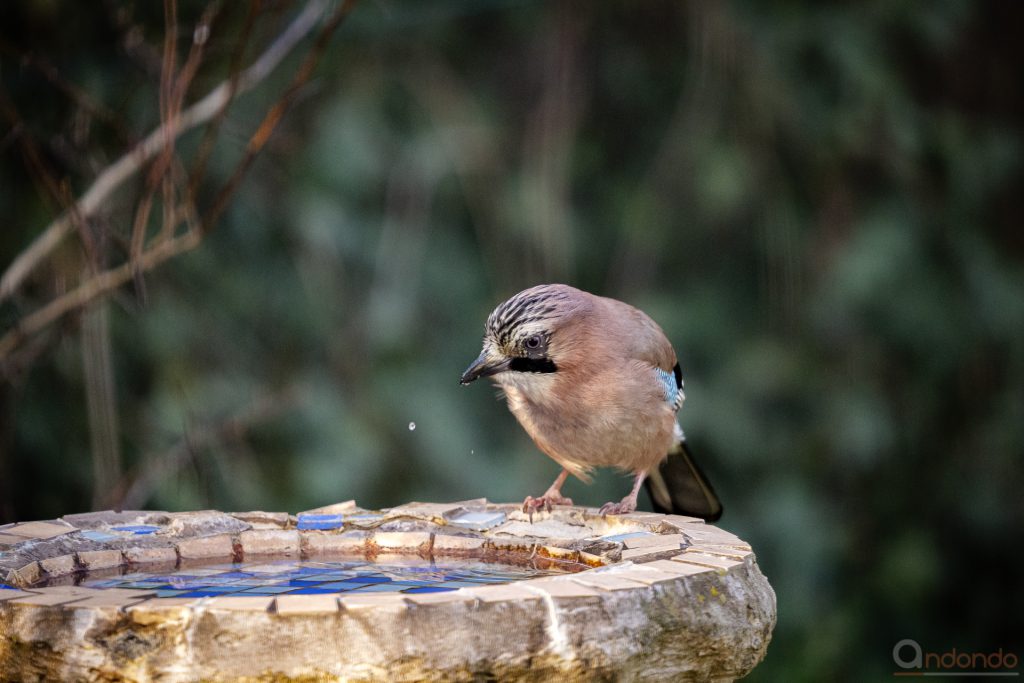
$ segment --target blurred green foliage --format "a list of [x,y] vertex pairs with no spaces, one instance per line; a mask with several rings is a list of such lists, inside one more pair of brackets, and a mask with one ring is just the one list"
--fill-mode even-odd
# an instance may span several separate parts
[[[197,508],[299,510],[353,497],[369,508],[415,500],[518,500],[543,490],[556,473],[485,386],[458,387],[458,374],[477,352],[485,314],[509,294],[542,281],[563,281],[636,304],[662,323],[682,359],[689,397],[680,419],[726,505],[722,525],[751,541],[779,599],[779,626],[756,681],[888,678],[894,642],[912,637],[929,649],[1021,650],[1024,415],[1024,240],[1019,203],[1024,115],[1019,40],[1024,4],[996,2],[755,3],[742,1],[639,4],[380,0],[360,4],[224,218],[200,248],[144,276],[146,294],[127,286],[108,303],[119,443],[126,482],[147,470],[161,473],[134,504],[161,509]],[[76,195],[126,147],[116,128],[93,119],[19,55],[37,55],[119,115],[136,139],[159,121],[154,73],[120,38],[117,17],[130,16],[157,49],[164,33],[160,6],[39,2],[5,3],[0,13],[2,89],[21,119],[0,134],[0,263],[8,264],[55,214],[19,152],[18,137],[30,136]],[[31,362],[8,370],[0,392],[0,520],[47,518],[91,507],[94,489],[115,490],[125,482],[94,482],[80,315],[58,324]],[[223,181],[298,57],[231,109],[210,174]],[[48,299],[57,279],[78,277],[74,259],[63,255],[0,308],[3,330]],[[198,74],[196,96],[220,80],[244,13],[239,6],[213,28],[209,65]],[[580,504],[599,504],[626,491],[624,478],[607,472],[591,487],[570,483],[566,491]],[[127,235],[138,187],[120,194],[102,217],[111,234]],[[203,5],[185,2],[180,10],[182,26],[194,22]],[[194,150],[200,135],[193,132],[180,145]]]

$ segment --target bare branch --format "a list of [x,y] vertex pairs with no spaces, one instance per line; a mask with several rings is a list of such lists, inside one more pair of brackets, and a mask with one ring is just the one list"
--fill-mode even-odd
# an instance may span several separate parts
[[72,230],[75,223],[75,214],[83,218],[89,218],[100,208],[107,197],[146,163],[164,149],[168,136],[175,138],[187,131],[210,120],[235,97],[260,83],[314,27],[323,14],[326,6],[326,0],[311,0],[289,26],[239,78],[225,80],[174,120],[170,120],[153,131],[138,145],[104,170],[71,209],[52,222],[11,264],[0,279],[0,301],[8,299],[47,255],[51,253]]
[[334,32],[353,10],[357,0],[345,0],[328,21],[318,36],[315,44],[300,66],[287,90],[270,109],[248,143],[244,156],[229,179],[221,189],[201,222],[203,229],[207,232],[213,228],[241,180],[259,153],[269,140],[284,114],[294,101],[299,91],[308,81],[327,46]]
[[[76,288],[61,296],[19,321],[15,327],[0,338],[0,360],[4,359],[25,339],[37,333],[70,311],[82,307],[96,298],[113,290],[131,280],[134,272],[133,263],[127,262],[117,267],[103,272],[87,280]],[[202,241],[199,231],[190,230],[177,237],[162,241],[144,253],[136,265],[142,271],[148,270],[177,255],[195,248]]]
[[212,205],[198,225],[194,225],[190,198],[186,197],[186,205],[171,218],[172,225],[177,225],[179,216],[184,216],[191,228],[175,238],[173,227],[152,242],[148,249],[132,254],[127,262],[90,277],[75,288],[22,319],[13,328],[0,338],[0,362],[25,340],[36,334],[66,314],[85,305],[171,258],[198,246],[204,235],[210,231],[257,155],[263,148],[298,92],[311,76],[332,35],[355,6],[355,0],[345,0],[325,24],[312,47],[286,90],[269,110],[247,144],[245,156],[238,164],[234,172],[217,194]]

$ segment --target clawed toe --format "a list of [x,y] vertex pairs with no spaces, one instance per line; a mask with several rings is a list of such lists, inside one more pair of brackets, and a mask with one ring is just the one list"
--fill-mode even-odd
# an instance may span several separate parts
[[533,513],[542,509],[546,512],[550,513],[555,505],[567,505],[571,506],[573,503],[571,499],[561,496],[555,496],[546,494],[538,498],[527,496],[522,505],[522,512],[528,514],[531,524],[533,521]]
[[617,502],[609,502],[605,504],[600,508],[599,512],[602,516],[624,514],[635,511],[636,505],[630,501],[621,501]]

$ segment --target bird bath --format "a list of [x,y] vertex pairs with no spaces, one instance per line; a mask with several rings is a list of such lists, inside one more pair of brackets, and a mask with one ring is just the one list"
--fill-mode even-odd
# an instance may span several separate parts
[[748,544],[726,531],[692,518],[641,513],[602,517],[590,508],[561,507],[530,520],[515,507],[478,500],[446,504],[413,503],[377,512],[360,509],[351,501],[291,516],[285,513],[107,511],[0,527],[0,672],[16,680],[192,681],[197,680],[468,680],[492,677],[507,680],[654,678],[661,680],[729,680],[745,675],[763,658],[775,621],[775,597]]

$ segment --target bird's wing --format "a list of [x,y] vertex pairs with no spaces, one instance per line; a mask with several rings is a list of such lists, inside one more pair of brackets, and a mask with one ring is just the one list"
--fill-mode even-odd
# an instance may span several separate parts
[[697,464],[684,438],[660,465],[649,473],[645,485],[655,511],[664,514],[674,514],[698,517],[710,522],[717,520],[721,517],[723,510],[722,504],[710,483]]
[[600,334],[610,337],[614,349],[632,359],[643,361],[666,372],[672,372],[677,362],[674,350],[666,335],[658,324],[645,313],[630,305],[614,299],[598,297],[602,305],[598,314]]

